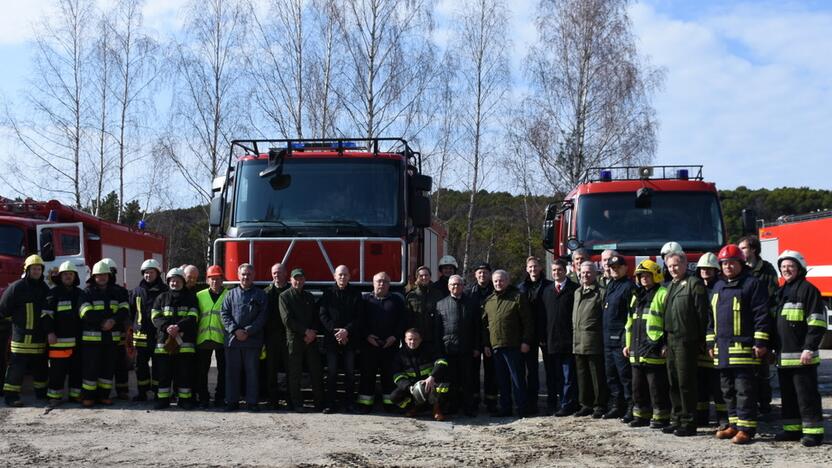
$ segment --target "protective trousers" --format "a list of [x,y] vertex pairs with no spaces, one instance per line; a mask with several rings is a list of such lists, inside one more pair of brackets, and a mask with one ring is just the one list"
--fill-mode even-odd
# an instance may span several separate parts
[[6,371],[3,389],[6,400],[14,400],[19,399],[22,387],[24,376],[27,370],[31,371],[33,378],[33,385],[37,399],[46,397],[48,378],[48,360],[45,352],[37,354],[15,353],[11,353],[9,366]]
[[147,342],[141,341],[136,341],[136,362],[135,369],[138,391],[140,395],[145,395],[150,390],[156,391],[158,384],[158,380],[155,376],[155,365],[151,374],[151,368],[150,364],[153,357],[154,347],[147,347]]
[[288,364],[290,404],[299,410],[303,405],[303,399],[301,391],[301,382],[303,366],[305,362],[309,373],[315,407],[319,407],[323,405],[324,392],[323,387],[323,372],[320,352],[316,340],[309,344],[294,344],[294,348],[289,355]]
[[656,423],[665,423],[669,421],[671,405],[668,392],[669,388],[667,370],[665,366],[641,364],[632,367],[633,403],[633,416],[640,419],[649,420]]
[[[728,415],[727,424],[741,431],[745,431],[753,436],[756,432],[757,424],[757,369],[753,367],[732,367],[720,369],[721,386],[724,399],[727,405]],[[721,426],[725,426],[726,421],[720,421]]]
[[183,353],[179,352],[174,354],[162,353],[156,353],[154,357],[154,365],[158,366],[158,376],[159,380],[157,394],[157,399],[160,400],[170,399],[173,393],[173,381],[175,380],[177,387],[177,396],[180,402],[193,398],[192,385],[192,374],[195,363],[195,353]]
[[669,336],[667,350],[667,370],[669,379],[671,406],[671,425],[678,427],[695,429],[694,416],[697,408],[698,392],[697,374],[698,370],[697,363],[700,346],[696,343],[685,343],[680,340],[674,340]]
[[81,395],[81,363],[80,350],[76,348],[70,357],[54,358],[49,358],[49,380],[47,396],[50,399],[63,399],[65,384],[68,376],[69,384],[69,399],[79,399]]
[[800,432],[804,435],[822,439],[824,435],[821,400],[818,388],[818,366],[802,366],[792,368],[782,367],[778,368],[778,372],[782,402],[781,414],[783,423],[784,432]]
[[368,344],[363,344],[361,350],[361,373],[357,403],[367,406],[373,407],[375,397],[376,375],[380,375],[382,394],[383,392],[382,400],[385,405],[393,405],[391,394],[395,387],[393,383],[393,370],[397,349],[393,347],[383,349],[379,347],[372,347]]
[[113,378],[115,367],[117,353],[115,349],[116,345],[111,343],[109,344],[100,343],[90,344],[84,343],[81,345],[82,369],[82,400],[100,400],[109,399],[111,391],[113,387]]
[[697,393],[698,397],[696,419],[697,426],[705,426],[709,424],[710,412],[710,404],[713,400],[716,412],[716,421],[727,420],[727,407],[723,398],[721,389],[719,373],[715,368],[699,367],[697,371]]

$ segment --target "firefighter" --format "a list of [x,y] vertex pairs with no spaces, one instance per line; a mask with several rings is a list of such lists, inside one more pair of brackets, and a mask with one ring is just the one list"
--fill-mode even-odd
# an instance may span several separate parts
[[633,373],[629,362],[621,352],[624,345],[625,325],[628,318],[630,302],[635,286],[628,276],[628,266],[623,256],[616,255],[609,258],[610,280],[604,290],[603,315],[604,355],[606,379],[612,402],[611,408],[603,415],[603,419],[614,419],[621,418],[623,422],[628,423],[632,420],[632,377]]
[[165,409],[169,407],[173,381],[176,380],[178,403],[180,408],[188,410],[193,408],[192,373],[195,363],[195,344],[198,316],[198,306],[195,295],[185,288],[185,273],[179,268],[172,268],[166,275],[169,290],[160,294],[155,301],[151,313],[151,318],[156,329],[156,344],[154,352],[154,365],[158,365],[158,388],[155,409]]
[[406,315],[404,302],[399,295],[390,293],[390,278],[386,272],[380,272],[373,276],[373,293],[364,297],[364,313],[359,328],[362,334],[361,353],[361,372],[359,393],[357,401],[361,413],[369,413],[374,405],[376,374],[380,374],[384,406],[389,413],[395,408],[391,398],[391,393],[394,388],[392,372],[399,342],[403,334]]
[[46,398],[47,394],[48,365],[46,350],[46,339],[42,325],[43,314],[49,289],[43,277],[45,264],[39,255],[31,255],[25,259],[23,267],[24,276],[10,285],[4,292],[0,301],[0,319],[10,318],[12,324],[11,357],[3,386],[5,401],[8,406],[20,407],[24,404],[20,398],[22,382],[27,369],[32,371],[35,394],[38,399]]
[[[777,271],[771,263],[761,258],[761,244],[757,236],[751,235],[740,238],[737,244],[745,256],[749,273],[764,285],[768,294],[768,304],[772,322],[776,321],[776,310],[775,296],[779,287]],[[760,413],[768,415],[771,411],[772,392],[770,380],[771,373],[769,359],[763,359],[757,370],[758,394],[758,405]]]
[[446,297],[449,293],[448,286],[448,281],[451,276],[457,273],[459,267],[456,258],[450,255],[445,255],[439,259],[438,268],[439,277],[435,283],[436,290],[441,294],[442,298]]
[[529,343],[530,349],[524,356],[526,385],[527,393],[526,414],[535,415],[539,413],[538,403],[539,383],[539,363],[540,349],[543,348],[544,364],[544,372],[547,368],[545,364],[548,359],[548,352],[546,352],[546,313],[542,303],[542,292],[553,283],[544,277],[542,263],[539,258],[531,256],[526,258],[526,275],[525,280],[517,284],[518,291],[526,295],[529,308],[533,316],[533,325],[535,338],[533,342]]
[[442,285],[441,281],[431,284],[431,270],[426,266],[419,266],[416,271],[416,279],[415,286],[407,293],[405,298],[407,313],[406,328],[415,328],[420,331],[422,342],[421,346],[437,348],[437,338],[435,334],[436,308],[437,302],[447,296],[448,281],[444,281],[445,293],[439,290]]
[[131,291],[129,299],[130,307],[130,321],[133,332],[133,340],[136,351],[136,360],[135,369],[138,392],[133,401],[147,401],[147,394],[151,389],[154,393],[158,384],[155,365],[152,374],[150,364],[153,357],[156,345],[156,330],[151,318],[151,310],[156,299],[160,294],[167,291],[168,287],[163,280],[161,267],[156,259],[147,259],[142,264],[140,268],[142,279],[137,287]]
[[766,287],[750,274],[745,265],[745,256],[736,244],[729,244],[721,249],[718,256],[723,276],[714,287],[711,301],[713,312],[709,317],[706,339],[710,355],[720,373],[722,392],[728,407],[728,421],[720,421],[721,425],[715,436],[720,439],[731,439],[734,444],[748,444],[756,433],[757,421],[757,395],[756,370],[767,353],[771,327]]
[[267,296],[267,316],[264,334],[266,353],[266,368],[261,370],[262,377],[261,384],[265,381],[266,390],[272,409],[277,410],[280,406],[280,393],[278,385],[278,374],[281,368],[286,372],[288,386],[288,352],[286,342],[286,329],[280,315],[279,304],[279,295],[290,288],[288,271],[283,263],[275,263],[270,269],[273,281],[264,291]]
[[322,330],[319,318],[319,312],[314,296],[304,289],[305,281],[305,272],[300,268],[296,268],[291,271],[290,280],[291,287],[279,295],[279,304],[280,314],[287,331],[288,365],[290,404],[296,411],[304,411],[303,399],[301,392],[301,383],[302,371],[305,363],[309,373],[316,412],[320,412],[324,409],[323,372],[321,360],[321,355],[317,340],[318,330]]
[[661,430],[666,433],[672,433],[681,437],[694,435],[696,431],[695,416],[698,398],[697,363],[704,348],[705,331],[708,319],[708,296],[704,283],[696,276],[689,274],[686,254],[682,252],[669,252],[664,259],[665,266],[671,277],[667,286],[664,327],[667,345],[667,364],[672,408],[671,413],[671,425]]
[[424,347],[419,330],[410,327],[405,333],[404,346],[398,351],[394,366],[393,384],[397,387],[392,391],[391,398],[392,402],[402,409],[407,409],[406,417],[414,417],[427,407],[432,407],[434,421],[444,421],[445,417],[442,408],[449,394],[450,387],[447,381],[448,364],[446,359],[437,356],[433,349]]
[[[491,413],[496,412],[498,393],[495,376],[493,356],[485,356],[480,345],[478,356],[472,358],[472,380],[473,394],[466,397],[472,399],[471,404],[474,409],[478,408],[481,400],[480,385],[481,380],[480,376],[482,366],[482,376],[483,398],[487,411]],[[479,317],[482,315],[482,306],[493,291],[493,285],[491,280],[492,269],[489,263],[483,262],[478,264],[474,271],[475,282],[465,292],[480,305]]]
[[821,399],[818,388],[818,367],[820,360],[818,348],[826,330],[825,312],[821,296],[817,288],[806,280],[807,265],[802,253],[786,249],[779,257],[777,263],[785,283],[776,293],[777,315],[777,362],[782,401],[783,432],[775,436],[778,441],[800,440],[803,445],[809,447],[823,444],[824,432]]
[[661,269],[657,263],[648,259],[640,262],[635,271],[635,275],[641,287],[633,291],[629,307],[630,311],[626,325],[626,335],[623,355],[630,360],[632,371],[633,399],[633,418],[629,424],[632,427],[648,426],[657,430],[669,426],[670,415],[669,386],[666,365],[666,343],[664,335],[664,313],[667,290],[662,284],[663,280]]
[[207,269],[206,276],[209,288],[199,291],[196,295],[199,312],[196,343],[197,349],[197,372],[195,382],[195,388],[199,405],[203,408],[208,408],[210,404],[210,395],[208,385],[208,375],[210,370],[213,355],[217,362],[217,376],[214,394],[214,407],[220,407],[225,405],[225,359],[224,348],[225,338],[221,315],[222,304],[227,294],[227,290],[223,285],[224,272],[219,265],[212,265]]
[[51,279],[55,286],[48,295],[43,324],[44,330],[47,335],[49,364],[49,383],[47,396],[50,400],[50,406],[57,406],[62,400],[67,376],[69,379],[69,398],[79,400],[81,395],[81,360],[76,347],[76,340],[80,330],[80,322],[79,315],[80,305],[84,302],[83,291],[78,287],[80,283],[76,267],[68,260],[60,265],[57,274]]
[[128,316],[127,306],[122,300],[120,291],[114,288],[111,278],[113,275],[107,263],[102,260],[94,264],[90,278],[84,291],[84,302],[81,306],[79,313],[82,331],[81,343],[82,361],[82,405],[88,408],[94,406],[96,399],[100,404],[112,405],[110,394],[112,390],[117,354],[116,340],[120,337]]
[[[119,333],[113,335],[117,348],[117,352],[114,375],[116,394],[116,398],[120,400],[127,400],[129,397],[129,369],[130,365],[128,355],[132,356],[135,352],[133,341],[133,329],[129,320],[121,330],[117,330]],[[118,272],[118,267],[116,262],[112,259],[108,258],[101,259],[108,265],[112,274],[110,278],[111,284],[116,291],[120,305],[129,310],[129,293],[127,289],[117,282]]]
[[[704,347],[697,362],[697,393],[698,397],[696,417],[696,425],[702,427],[707,426],[710,422],[710,401],[714,402],[716,414],[716,421],[727,420],[727,407],[722,396],[719,374],[714,368],[713,361]],[[710,252],[706,252],[700,258],[697,264],[697,273],[704,283],[710,299],[710,293],[719,277],[719,265],[716,255]]]

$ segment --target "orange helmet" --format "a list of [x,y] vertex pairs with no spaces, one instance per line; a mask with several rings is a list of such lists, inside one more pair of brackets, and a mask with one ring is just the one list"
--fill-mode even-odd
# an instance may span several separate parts
[[728,244],[719,251],[718,258],[719,263],[730,260],[735,260],[743,264],[746,260],[745,256],[741,249],[735,244]]
[[224,276],[224,273],[222,267],[218,265],[211,265],[208,269],[206,273],[206,278],[212,277],[215,276],[220,276],[220,277]]

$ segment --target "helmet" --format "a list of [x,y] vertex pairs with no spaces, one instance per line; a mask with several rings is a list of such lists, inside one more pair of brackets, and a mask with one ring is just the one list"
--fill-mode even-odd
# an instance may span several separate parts
[[423,380],[418,381],[410,387],[410,391],[415,405],[422,405],[426,403],[432,403],[432,401],[435,397],[434,394],[427,392],[425,386],[425,381]]
[[77,269],[75,265],[70,261],[66,261],[61,263],[58,270],[58,274],[60,274],[64,272],[73,272],[77,274]]
[[44,268],[45,268],[44,262],[40,256],[36,254],[33,254],[26,258],[23,266],[24,272],[28,270],[29,267],[35,265],[39,265]]
[[177,267],[178,268],[173,268],[168,271],[166,277],[166,281],[168,281],[174,276],[179,276],[184,281],[185,277],[185,273],[182,269]]
[[458,269],[458,264],[456,260],[453,256],[449,255],[444,255],[446,256],[441,257],[438,263],[438,267],[441,268],[448,265],[452,266],[456,269]]
[[206,278],[209,278],[215,276],[220,276],[220,277],[224,276],[224,273],[222,267],[218,265],[211,265],[208,269],[206,273]]
[[142,274],[146,270],[152,268],[157,270],[157,272],[161,273],[161,268],[157,260],[151,258],[144,261],[141,266],[140,271]]
[[109,266],[104,259],[94,264],[91,274],[93,275],[104,274],[112,274]]
[[735,244],[729,244],[721,249],[718,255],[718,261],[721,263],[725,261],[731,260],[735,260],[741,263],[745,263],[746,259],[744,254],[740,248]]
[[796,261],[804,271],[807,270],[807,264],[804,257],[800,252],[793,250],[784,250],[780,255],[777,260],[778,269],[782,261],[788,259]]
[[100,261],[103,262],[111,269],[118,269],[118,265],[117,264],[113,259],[109,258],[104,258]]
[[665,243],[662,247],[660,252],[662,257],[666,256],[667,254],[674,253],[684,253],[682,246],[677,242],[672,241]]
[[664,279],[663,275],[661,272],[661,268],[654,260],[646,259],[639,263],[635,271],[635,275],[637,276],[642,273],[647,273],[652,274],[653,281],[658,284],[662,283]]
[[705,252],[700,258],[697,264],[697,268],[708,268],[719,269],[719,263],[717,259],[716,255],[710,252]]

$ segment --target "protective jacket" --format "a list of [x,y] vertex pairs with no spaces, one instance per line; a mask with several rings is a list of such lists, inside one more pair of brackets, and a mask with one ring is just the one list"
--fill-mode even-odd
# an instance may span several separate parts
[[720,279],[714,287],[711,303],[713,312],[709,316],[706,340],[708,348],[712,348],[715,354],[714,365],[719,368],[754,366],[761,364],[761,359],[753,356],[752,346],[769,347],[771,323],[768,307],[768,296],[765,286],[744,269],[734,280]]
[[[83,343],[109,345],[121,342],[125,323],[128,319],[129,308],[122,291],[116,288],[113,284],[108,284],[104,289],[100,288],[94,283],[89,283],[84,292],[84,301],[81,306],[79,314],[81,321],[82,334],[81,338]],[[101,325],[111,318],[116,324],[108,331],[101,331]]]
[[225,331],[222,322],[221,312],[223,302],[227,294],[228,290],[223,288],[218,296],[212,294],[210,288],[202,290],[197,293],[197,301],[199,313],[197,331],[196,346],[202,348],[219,348],[223,346],[225,342]]
[[45,333],[42,325],[43,311],[46,305],[46,299],[49,292],[49,288],[43,278],[36,280],[31,279],[27,276],[12,283],[4,292],[0,302],[0,319],[11,318],[12,327],[11,352],[15,354],[43,354],[46,348]]
[[195,294],[184,288],[178,291],[172,290],[164,292],[158,296],[153,306],[151,317],[156,329],[157,340],[155,354],[171,354],[165,346],[169,336],[167,330],[169,326],[175,325],[179,326],[179,335],[182,341],[179,345],[178,353],[195,353],[195,346],[198,317],[198,306]]
[[77,345],[76,340],[81,331],[79,313],[81,304],[84,302],[83,291],[76,286],[67,287],[61,284],[50,290],[44,311],[43,327],[46,334],[55,333],[57,340],[56,344],[49,345],[50,355],[57,357],[69,357]]
[[632,365],[664,365],[667,361],[660,353],[666,342],[664,334],[664,310],[667,291],[665,287],[660,285],[656,285],[648,290],[641,288],[634,291],[630,303],[630,312],[626,325],[626,345],[629,349],[629,360]]
[[131,291],[129,299],[130,307],[130,321],[133,325],[133,337],[137,347],[155,346],[156,340],[156,330],[151,318],[151,311],[156,298],[163,292],[168,291],[168,287],[164,282],[160,276],[151,284],[142,279],[139,285]]
[[[413,351],[406,346],[402,346],[397,353],[394,363],[394,368],[393,381],[396,386],[403,389],[408,387],[417,381],[432,376],[438,381],[445,381],[448,365],[447,361],[442,357],[438,357],[430,350],[421,346]],[[447,385],[438,386],[436,390],[439,393],[447,393]]]
[[818,348],[827,328],[823,303],[818,289],[802,276],[791,282],[785,284],[778,291],[776,295],[777,313],[776,319],[777,331],[777,365],[781,367],[799,367],[804,365],[799,360],[804,349],[812,352],[812,360],[810,366],[817,366],[820,362]]

